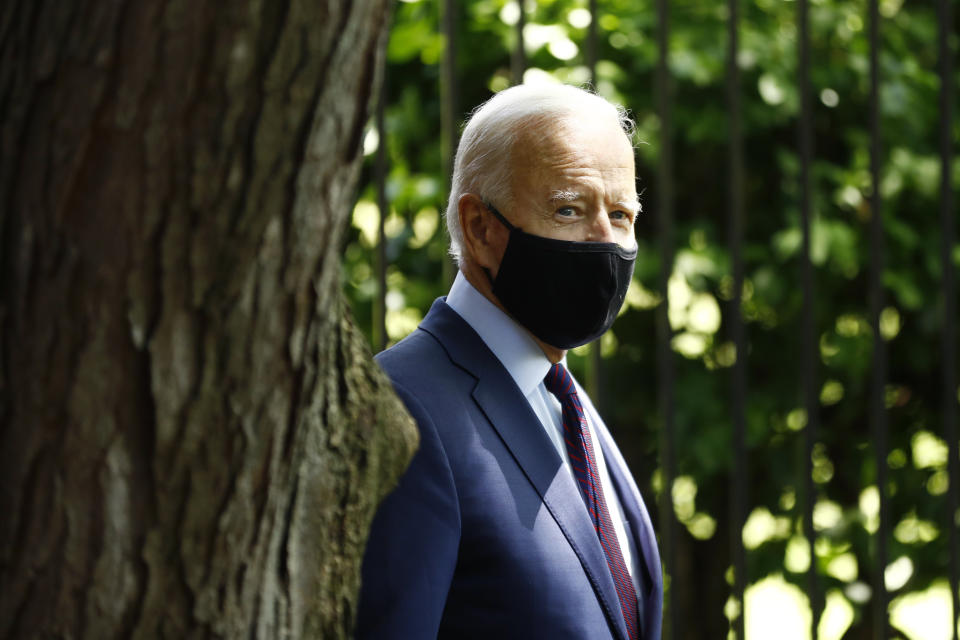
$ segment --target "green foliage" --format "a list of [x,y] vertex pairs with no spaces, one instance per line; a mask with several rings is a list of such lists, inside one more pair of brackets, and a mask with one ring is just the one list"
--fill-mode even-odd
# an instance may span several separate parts
[[[813,0],[810,17],[814,143],[811,249],[816,285],[815,315],[821,407],[816,474],[818,498],[839,506],[840,520],[820,531],[817,562],[826,584],[849,594],[852,581],[870,582],[872,530],[862,497],[876,483],[868,412],[873,353],[867,289],[870,270],[869,69],[865,0]],[[918,467],[909,453],[916,433],[941,434],[939,349],[942,305],[939,220],[937,25],[932,4],[881,0],[881,185],[885,251],[883,336],[889,353],[890,514],[901,533],[891,540],[890,561],[903,554],[912,560],[912,571],[897,593],[924,589],[946,572],[946,535],[917,535],[925,521],[944,531],[944,466]],[[748,331],[748,418],[750,510],[761,507],[789,523],[789,535],[776,535],[749,551],[751,582],[784,570],[793,537],[802,531],[803,415],[800,374],[802,309],[799,162],[796,144],[798,115],[796,2],[757,0],[742,5],[739,56],[745,160],[746,235],[743,252],[746,274],[742,308]],[[671,309],[677,365],[676,430],[678,472],[698,486],[696,511],[725,522],[732,461],[729,370],[736,358],[728,333],[733,284],[727,240],[728,140],[725,75],[727,14],[724,3],[684,0],[669,3],[676,233],[673,287],[687,303]],[[630,302],[605,342],[600,402],[648,496],[658,473],[658,409],[653,306],[666,303],[658,293],[659,241],[654,222],[661,128],[655,108],[656,18],[653,2],[601,0],[597,22],[599,41],[595,86],[600,93],[629,107],[638,125],[638,183],[646,212],[638,221],[639,254]],[[393,342],[414,328],[435,297],[445,294],[446,236],[442,219],[447,185],[441,135],[440,62],[445,45],[437,0],[398,2],[388,52],[386,142],[390,165],[387,190],[391,213],[386,222],[388,332]],[[516,5],[505,0],[471,0],[461,3],[456,38],[459,118],[509,82]],[[528,79],[546,76],[586,84],[584,1],[540,1],[528,16]],[[371,330],[376,219],[371,147],[358,208],[344,250],[344,285],[363,328]],[[832,560],[852,553],[860,574],[842,579]],[[721,532],[695,543],[727,554]],[[588,360],[580,351],[570,355],[571,368],[583,378]],[[865,603],[850,595],[860,625],[870,617]],[[789,568],[785,577],[805,589],[805,577]],[[953,142],[960,139],[960,117],[954,114]],[[714,307],[721,310],[720,323],[710,324]],[[960,161],[951,178],[960,187]],[[953,252],[955,267],[960,266],[960,246]]]

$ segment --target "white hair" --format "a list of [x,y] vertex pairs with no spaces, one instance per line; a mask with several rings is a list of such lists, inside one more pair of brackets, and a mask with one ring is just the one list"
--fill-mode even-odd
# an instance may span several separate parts
[[533,129],[559,119],[597,119],[608,118],[618,123],[628,138],[632,140],[634,125],[625,108],[610,102],[593,92],[569,85],[552,84],[518,85],[499,92],[472,112],[463,131],[456,153],[448,203],[445,215],[450,241],[450,253],[460,264],[463,248],[463,234],[459,219],[459,200],[464,193],[474,193],[499,207],[508,207],[512,205],[511,173],[513,148],[522,130]]

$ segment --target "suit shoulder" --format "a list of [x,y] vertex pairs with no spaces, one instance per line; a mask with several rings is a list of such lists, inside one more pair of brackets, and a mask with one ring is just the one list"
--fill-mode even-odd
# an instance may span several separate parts
[[470,381],[472,386],[473,376],[466,372],[452,360],[444,347],[435,336],[421,329],[417,329],[397,344],[376,355],[375,359],[395,385],[402,386],[426,404],[430,404],[429,399],[451,386],[460,388],[461,384]]
[[442,351],[442,348],[435,338],[424,330],[418,328],[397,343],[375,355],[374,358],[382,368],[388,372],[404,365],[405,361],[415,357],[430,357],[434,351]]

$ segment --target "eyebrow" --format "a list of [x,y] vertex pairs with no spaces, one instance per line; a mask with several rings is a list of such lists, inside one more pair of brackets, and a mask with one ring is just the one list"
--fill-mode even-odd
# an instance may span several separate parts
[[[553,204],[574,202],[584,198],[583,194],[579,192],[570,190],[555,190],[550,194],[549,202]],[[617,206],[628,210],[635,215],[639,214],[642,210],[642,206],[638,198],[633,200],[620,200],[613,203]]]
[[583,198],[582,194],[576,191],[564,190],[556,190],[551,193],[549,200],[551,204],[573,202]]

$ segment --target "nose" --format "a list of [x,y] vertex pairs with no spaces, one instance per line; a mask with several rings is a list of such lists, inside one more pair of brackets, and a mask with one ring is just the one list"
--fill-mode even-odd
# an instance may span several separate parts
[[601,210],[594,215],[589,226],[588,232],[585,240],[591,242],[616,242],[611,222],[608,214],[605,210]]

